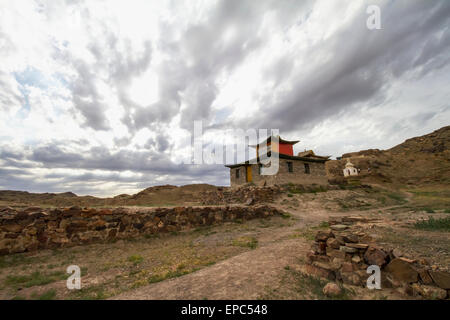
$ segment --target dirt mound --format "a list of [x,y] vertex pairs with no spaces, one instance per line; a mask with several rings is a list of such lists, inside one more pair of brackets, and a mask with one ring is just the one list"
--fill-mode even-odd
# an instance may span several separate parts
[[356,168],[360,169],[360,180],[366,183],[389,183],[397,185],[450,184],[450,126],[446,126],[429,134],[419,137],[412,138],[390,149],[386,150],[370,149],[357,152],[344,154],[341,160],[331,160],[326,163],[327,172],[331,181],[343,181],[343,169],[348,160],[352,161]]

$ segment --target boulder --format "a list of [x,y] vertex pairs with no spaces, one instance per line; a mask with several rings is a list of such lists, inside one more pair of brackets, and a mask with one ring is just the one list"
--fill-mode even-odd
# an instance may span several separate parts
[[255,202],[254,198],[250,198],[246,200],[245,205],[249,206],[254,204]]
[[371,246],[369,246],[364,255],[364,258],[365,262],[369,265],[377,265],[381,267],[386,264],[388,256],[384,251],[378,248]]
[[347,225],[339,224],[335,224],[337,225],[332,225],[329,227],[333,230],[338,231],[342,231],[348,229],[348,226]]
[[326,278],[330,280],[335,280],[336,276],[334,272],[315,266],[311,264],[306,264],[305,266],[305,270],[308,274],[319,277]]
[[340,295],[341,293],[342,295],[342,290],[337,284],[330,282],[325,285],[323,289],[323,294],[329,297],[335,297]]
[[442,271],[430,271],[429,273],[435,284],[439,287],[443,289],[450,289],[450,273]]
[[393,260],[386,266],[385,270],[393,275],[397,280],[408,283],[418,282],[418,273],[411,263],[401,258],[397,258]]
[[341,272],[352,272],[354,268],[353,267],[352,263],[348,262],[343,262],[342,265]]
[[307,255],[308,260],[311,262],[317,261],[322,262],[330,262],[330,257],[329,257],[325,255],[321,255],[315,254],[312,252],[308,252]]
[[1,227],[4,230],[8,232],[15,233],[20,233],[22,231],[23,227],[19,224],[12,223],[14,224],[6,224]]
[[346,243],[345,246],[352,248],[363,250],[367,249],[369,245],[368,244],[358,243]]
[[346,246],[340,246],[340,249],[339,250],[344,252],[347,253],[351,253],[349,254],[356,253],[358,250],[357,249]]
[[365,283],[364,282],[358,274],[354,272],[340,272],[340,275],[344,284],[359,286],[361,286]]
[[332,272],[336,271],[340,268],[340,264],[335,264],[337,263],[329,262],[315,261],[311,264],[314,266],[325,270],[332,271]]
[[359,264],[362,260],[360,256],[356,255],[352,257],[351,261],[354,263]]
[[418,271],[420,279],[423,284],[428,285],[433,284],[433,281],[431,277],[426,269],[423,269]]
[[395,258],[399,258],[403,256],[403,252],[397,248],[395,248],[392,252],[392,253],[394,257]]
[[323,241],[321,242],[326,242],[328,239],[333,237],[333,233],[330,231],[318,231],[315,236],[315,240],[316,242]]
[[345,259],[345,252],[343,251],[338,250],[327,247],[326,250],[326,255],[333,258],[344,259]]
[[354,243],[358,243],[360,240],[359,241],[359,236],[355,234],[351,233],[345,235],[346,242]]
[[326,241],[327,247],[329,247],[335,249],[339,249],[340,245],[339,241],[334,238],[330,238]]

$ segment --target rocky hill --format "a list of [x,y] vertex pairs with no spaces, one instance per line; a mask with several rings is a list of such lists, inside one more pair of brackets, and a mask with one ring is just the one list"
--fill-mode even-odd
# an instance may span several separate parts
[[333,160],[326,163],[327,169],[330,180],[335,181],[343,180],[343,175],[342,170],[349,159],[357,168],[361,170],[361,180],[368,183],[385,183],[399,185],[450,184],[450,126],[446,126],[429,134],[419,137],[408,139],[404,142],[388,150],[371,149],[362,151],[344,154],[341,160]]

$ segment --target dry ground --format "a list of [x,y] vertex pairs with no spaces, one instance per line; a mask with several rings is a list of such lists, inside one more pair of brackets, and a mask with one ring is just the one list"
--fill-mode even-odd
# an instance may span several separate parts
[[[103,299],[107,298],[126,299],[323,299],[321,289],[326,282],[301,274],[305,255],[309,249],[315,231],[326,226],[326,222],[330,216],[349,215],[360,215],[379,218],[376,222],[363,226],[379,243],[401,249],[407,256],[428,258],[431,263],[446,267],[450,265],[450,239],[448,231],[418,230],[413,228],[413,223],[422,218],[432,216],[436,218],[449,217],[449,211],[441,208],[448,202],[448,195],[439,191],[426,191],[409,190],[405,193],[376,189],[357,189],[310,193],[298,193],[294,189],[276,201],[275,205],[289,212],[290,216],[248,221],[201,228],[179,233],[166,234],[151,238],[143,238],[106,244],[98,244],[58,250],[47,250],[32,254],[19,254],[0,257],[0,299]],[[375,292],[362,288],[347,287],[340,299],[381,299],[406,298],[391,290],[385,289]],[[65,284],[67,265],[79,265],[82,269],[82,290],[68,291]]]

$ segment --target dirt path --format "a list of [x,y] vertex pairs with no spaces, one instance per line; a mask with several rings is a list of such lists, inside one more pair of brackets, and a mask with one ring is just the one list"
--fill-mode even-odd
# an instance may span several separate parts
[[[259,239],[262,246],[254,250],[248,251],[211,266],[190,274],[141,287],[135,290],[125,292],[110,299],[125,299],[135,300],[161,299],[256,299],[262,295],[266,289],[278,283],[280,274],[285,266],[298,264],[298,259],[305,256],[310,247],[310,242],[302,238],[289,239],[287,236],[297,229],[326,220],[331,213],[322,210],[314,212],[314,214],[304,211],[288,210],[297,221],[291,226],[277,229],[277,234],[265,233],[259,235]],[[339,215],[344,213],[335,213]]]
[[276,283],[279,272],[287,265],[295,263],[297,258],[305,255],[309,247],[308,243],[301,239],[290,239],[249,251],[191,274],[142,287],[136,290],[126,292],[111,299],[136,299],[140,300],[151,299],[257,299],[264,291],[267,286]]
[[[355,210],[348,212],[325,210],[320,202],[302,202],[302,206],[293,207],[289,204],[283,204],[283,199],[279,199],[274,206],[290,213],[293,217],[295,222],[288,227],[279,228],[276,233],[263,231],[258,237],[261,246],[254,250],[248,251],[193,273],[157,283],[152,284],[130,291],[125,292],[111,299],[235,299],[257,299],[269,288],[277,285],[284,267],[298,265],[298,259],[305,256],[310,247],[310,242],[303,238],[299,237],[292,239],[288,235],[299,229],[318,224],[323,221],[327,221],[330,216],[355,215],[368,216],[381,209]],[[383,210],[394,208],[399,206],[397,205],[383,207]]]

